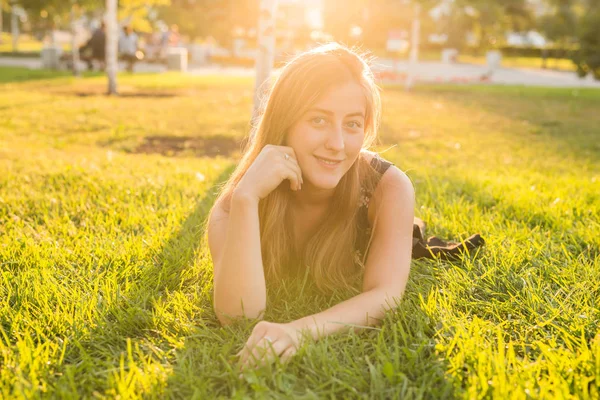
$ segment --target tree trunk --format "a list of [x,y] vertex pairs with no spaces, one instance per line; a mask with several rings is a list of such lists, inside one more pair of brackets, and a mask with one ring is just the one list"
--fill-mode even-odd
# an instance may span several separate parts
[[410,57],[410,61],[407,78],[405,84],[406,84],[405,89],[410,92],[414,84],[414,76],[417,68],[420,33],[420,12],[421,8],[420,4],[414,4],[414,19],[412,25],[411,42]]
[[12,46],[12,50],[15,54],[18,50],[19,27],[19,22],[18,17],[16,11],[16,3],[13,2],[11,5],[11,24]]
[[79,66],[79,47],[77,43],[77,21],[76,23],[77,17],[75,11],[75,3],[73,3],[70,11],[71,25],[72,41],[71,39],[73,73],[76,77],[80,75]]
[[253,104],[253,115],[252,120],[255,121],[259,114],[261,104],[264,95],[268,88],[268,82],[273,65],[275,49],[275,21],[277,5],[277,0],[261,0],[260,7],[258,37],[258,51],[255,68],[256,68],[256,75]]
[[108,80],[108,94],[113,95],[117,94],[117,82],[116,77],[118,65],[117,55],[118,39],[117,7],[117,0],[106,0],[106,60],[106,68]]
[[2,35],[3,31],[3,0],[0,0],[0,44],[4,43],[2,38],[4,36]]

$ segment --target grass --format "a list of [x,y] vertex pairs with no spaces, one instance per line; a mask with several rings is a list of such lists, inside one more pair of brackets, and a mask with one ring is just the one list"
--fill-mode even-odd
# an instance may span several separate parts
[[[429,234],[458,240],[480,231],[488,243],[478,254],[458,262],[414,261],[404,299],[378,328],[332,336],[302,349],[287,366],[275,365],[238,379],[233,356],[247,339],[253,324],[220,328],[211,307],[212,267],[200,227],[215,197],[216,185],[225,180],[239,155],[235,150],[217,157],[202,157],[185,147],[171,147],[173,137],[238,141],[247,133],[253,85],[248,79],[167,74],[119,76],[122,97],[104,97],[104,77],[35,79],[0,83],[0,392],[3,398],[292,398],[597,398],[600,382],[600,146],[598,142],[600,91],[486,86],[424,86],[409,94],[391,87],[384,88],[384,111],[380,150],[395,145],[383,155],[408,173],[416,186],[417,215],[427,221]],[[320,310],[347,298],[348,292],[328,298],[303,292],[302,288],[287,284],[270,289],[267,320],[288,321]],[[138,150],[148,137],[162,138],[142,152]],[[18,72],[0,69],[0,76]]]
[[[507,68],[517,68],[542,69],[542,57],[520,57],[503,55],[501,63],[501,66]],[[570,59],[564,58],[548,58],[546,68],[551,70],[566,71],[575,71],[576,67]],[[479,55],[470,54],[468,50],[458,54],[457,62],[470,64],[483,65],[487,64],[486,55]],[[419,51],[418,60],[429,62],[437,62],[441,61],[441,51],[427,50]],[[398,54],[392,54],[383,49],[377,49],[373,51],[378,57],[389,58],[397,58],[403,60],[409,60],[409,52]]]
[[[28,34],[19,34],[18,47],[17,46],[18,53],[29,54],[32,56],[38,56],[45,44]],[[1,41],[0,42],[0,54],[11,56],[13,52],[12,35],[5,32],[0,32]],[[62,45],[63,51],[70,51],[71,47],[71,43],[63,43]]]
[[[520,68],[541,69],[543,64],[542,58],[538,57],[503,57],[501,63],[502,67],[513,68]],[[552,58],[547,58],[546,69],[565,71],[576,71],[576,67],[572,60],[563,58],[562,59]],[[458,60],[465,63],[483,65],[487,64],[486,57],[484,56],[473,56],[466,54],[460,54]]]

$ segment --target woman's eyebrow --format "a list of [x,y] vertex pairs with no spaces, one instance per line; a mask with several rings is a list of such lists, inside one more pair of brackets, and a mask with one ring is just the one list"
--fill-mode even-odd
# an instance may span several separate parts
[[[333,112],[329,110],[318,108],[312,108],[307,111],[309,112],[320,112],[329,115],[334,115],[334,112]],[[364,113],[362,112],[354,112],[346,115],[346,117],[359,116],[364,118]]]

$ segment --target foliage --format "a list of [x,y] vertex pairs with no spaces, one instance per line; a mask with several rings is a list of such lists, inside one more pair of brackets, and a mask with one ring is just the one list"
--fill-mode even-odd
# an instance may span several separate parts
[[[414,5],[418,2],[422,5],[423,10],[420,15],[421,29],[425,32],[430,32],[434,30],[433,23],[427,11],[434,3],[430,0],[415,1],[397,0],[356,0],[349,2],[343,7],[339,7],[339,2],[332,0],[324,0],[324,30],[336,39],[345,43],[360,43],[372,48],[385,48],[389,30],[404,30],[407,34],[407,40],[410,32],[415,13]],[[362,32],[359,37],[353,37],[350,30],[354,26],[360,27]]]
[[70,19],[70,12],[73,7],[78,13],[87,8],[92,9],[103,6],[102,0],[16,0],[16,4],[19,4],[27,13],[29,22],[31,23],[34,30],[38,29],[47,30],[58,28],[64,28],[68,26]]
[[577,65],[577,71],[580,76],[584,76],[591,72],[595,79],[600,80],[600,9],[593,8],[581,18],[578,33],[580,50],[575,54],[574,61]]
[[131,25],[134,30],[145,32],[152,32],[154,29],[153,22],[150,18],[155,7],[165,7],[170,5],[171,0],[118,0],[118,18],[121,25]]
[[583,77],[589,73],[593,75],[596,79],[600,79],[600,1],[596,0],[548,0],[551,7],[549,12],[541,18],[540,25],[544,33],[551,39],[563,45],[576,45],[579,49],[571,57],[577,68],[578,75]]
[[[491,0],[458,0],[451,2],[435,0],[376,0],[372,1],[358,0],[348,2],[341,8],[337,0],[324,0],[324,8],[325,30],[339,40],[349,42],[353,40],[350,34],[351,26],[356,25],[363,28],[362,42],[371,47],[384,47],[388,32],[393,29],[402,29],[409,33],[414,14],[414,4],[420,3],[423,10],[420,16],[423,38],[430,33],[444,33],[448,35],[448,46],[460,48],[464,46],[467,32],[475,32],[480,47],[484,48],[501,44],[505,30],[509,29],[520,31],[532,26],[533,22],[526,0],[512,0],[500,2]],[[445,11],[440,21],[436,22],[429,15],[428,11],[437,6],[441,6]]]
[[[28,13],[28,19],[34,29],[50,30],[56,28],[65,28],[69,26],[71,8],[75,8],[77,14],[92,10],[103,9],[105,4],[103,0],[16,0],[16,4],[18,4]],[[151,22],[149,21],[153,7],[162,6],[166,6],[170,4],[170,0],[119,0],[119,18],[122,24],[131,24],[137,31],[148,31],[152,30]]]
[[578,0],[548,0],[550,10],[539,19],[538,24],[540,31],[544,33],[549,40],[561,43],[569,42],[576,38],[578,14],[577,16],[574,6]]
[[160,18],[169,24],[177,24],[181,33],[189,35],[192,40],[195,38],[211,36],[227,48],[231,43],[236,29],[247,31],[257,27],[259,15],[259,0],[171,0],[171,6],[158,8]]
[[504,44],[504,35],[506,31],[522,32],[532,27],[534,23],[526,0],[510,0],[501,2],[489,0],[456,0],[450,4],[450,11],[444,23],[440,24],[440,30],[448,32],[450,47],[463,48],[466,42],[467,32],[473,32],[479,48],[486,49]]

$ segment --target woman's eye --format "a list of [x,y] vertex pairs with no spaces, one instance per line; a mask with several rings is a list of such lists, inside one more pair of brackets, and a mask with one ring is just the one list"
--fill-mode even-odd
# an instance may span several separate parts
[[354,129],[355,128],[361,128],[362,126],[359,122],[355,121],[350,121],[348,124],[349,127]]
[[325,119],[321,117],[315,117],[310,121],[316,125],[322,125],[325,121]]

